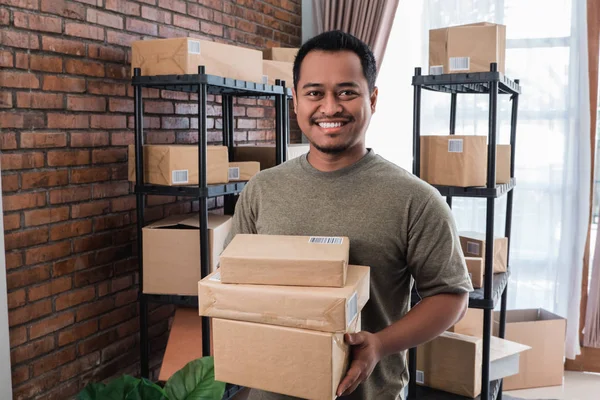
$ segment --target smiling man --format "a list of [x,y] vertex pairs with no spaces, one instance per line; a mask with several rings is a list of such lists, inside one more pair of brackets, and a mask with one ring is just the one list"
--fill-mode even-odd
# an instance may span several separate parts
[[[362,311],[362,332],[345,336],[352,349],[351,365],[338,389],[338,395],[345,399],[370,400],[403,400],[408,378],[406,350],[436,337],[462,318],[466,310],[469,293],[472,289],[452,214],[444,200],[435,189],[399,167],[383,159],[365,146],[365,133],[376,107],[378,90],[375,86],[376,66],[374,57],[368,46],[352,36],[337,30],[319,35],[306,42],[298,52],[294,65],[294,104],[299,126],[310,142],[310,150],[308,154],[261,172],[250,181],[241,195],[236,207],[231,238],[238,233],[293,235],[346,236],[350,238],[350,263],[371,266],[370,300]],[[413,278],[423,300],[410,310],[410,292]],[[290,397],[254,390],[248,399],[282,399]],[[392,122],[388,134],[396,134]]]

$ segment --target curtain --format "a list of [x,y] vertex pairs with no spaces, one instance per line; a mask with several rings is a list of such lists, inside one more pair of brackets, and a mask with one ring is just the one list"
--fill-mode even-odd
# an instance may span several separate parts
[[[378,106],[367,135],[367,145],[386,158],[410,171],[412,162],[412,93],[411,78],[415,67],[422,67],[424,74],[428,69],[428,30],[436,28],[485,21],[507,25],[506,75],[513,79],[520,79],[523,90],[519,103],[516,151],[516,171],[517,187],[514,194],[510,260],[511,274],[508,290],[508,309],[543,308],[567,318],[567,340],[566,357],[573,358],[579,354],[579,329],[582,263],[589,215],[590,139],[586,14],[585,2],[572,0],[430,0],[423,2],[400,2],[377,83],[380,91]],[[459,95],[457,107],[456,134],[488,135],[488,96]],[[422,91],[421,134],[449,134],[450,95]],[[485,232],[486,201],[482,199],[466,199],[454,198],[453,210],[459,229]],[[503,94],[499,98],[498,121],[498,143],[510,143],[510,100]],[[495,234],[504,236],[506,196],[496,201]]]
[[316,23],[317,34],[331,30],[340,30],[352,34],[366,43],[371,47],[377,61],[378,69],[382,61],[399,0],[372,0],[368,1],[358,0],[313,0],[313,11]]

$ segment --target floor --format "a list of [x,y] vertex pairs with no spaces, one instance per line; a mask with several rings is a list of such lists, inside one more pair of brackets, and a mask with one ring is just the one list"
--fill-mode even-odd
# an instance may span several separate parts
[[504,392],[512,396],[527,399],[548,399],[571,400],[598,400],[600,391],[600,374],[585,373],[569,371],[565,371],[565,378],[562,386],[514,391]]

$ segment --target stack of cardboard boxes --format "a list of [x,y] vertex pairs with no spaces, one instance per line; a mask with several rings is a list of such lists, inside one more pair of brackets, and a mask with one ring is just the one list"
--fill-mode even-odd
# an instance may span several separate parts
[[344,341],[344,333],[360,331],[360,313],[369,299],[370,276],[368,267],[348,265],[349,239],[345,237],[318,237],[238,234],[220,256],[220,269],[198,283],[199,314],[212,318],[215,376],[217,380],[297,397],[315,399],[334,399],[337,388],[347,369],[349,350]]

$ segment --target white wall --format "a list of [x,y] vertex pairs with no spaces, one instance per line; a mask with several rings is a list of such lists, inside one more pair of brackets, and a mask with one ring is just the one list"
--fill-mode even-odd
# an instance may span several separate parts
[[[3,219],[0,217],[0,399],[12,399],[11,367],[10,362],[10,347],[9,340],[8,317],[7,290],[6,283],[6,272],[5,255],[4,234]],[[3,215],[2,197],[0,195],[0,215]],[[0,188],[1,186],[1,175],[0,177]]]

